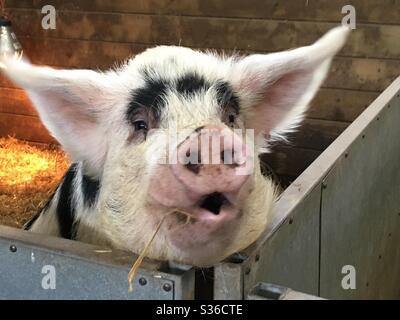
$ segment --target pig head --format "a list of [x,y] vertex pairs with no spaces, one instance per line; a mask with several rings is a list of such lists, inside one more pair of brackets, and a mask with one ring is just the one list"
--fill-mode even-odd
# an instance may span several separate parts
[[329,32],[313,45],[279,53],[250,55],[245,57],[227,56],[205,53],[182,47],[162,46],[147,50],[115,69],[105,72],[85,70],[59,70],[5,58],[1,62],[4,72],[27,92],[45,125],[71,157],[72,164],[46,207],[26,226],[33,231],[125,249],[139,254],[160,223],[165,218],[148,252],[148,257],[203,266],[211,265],[246,247],[256,240],[265,229],[276,197],[275,187],[268,177],[262,176],[258,156],[260,152],[267,152],[269,141],[283,138],[300,123],[308,105],[326,76],[331,60],[343,45],[348,31],[342,26]]

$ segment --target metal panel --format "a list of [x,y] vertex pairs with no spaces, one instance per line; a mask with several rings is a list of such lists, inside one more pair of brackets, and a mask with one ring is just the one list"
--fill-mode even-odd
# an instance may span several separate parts
[[[321,295],[328,298],[364,298],[389,299],[400,298],[400,155],[400,100],[398,95],[400,84],[398,80],[376,100],[349,129],[346,135],[336,143],[348,146],[345,152],[337,161],[335,166],[326,178],[322,197],[321,224]],[[355,267],[356,290],[344,290],[341,283],[344,276],[341,269],[348,264]]]
[[310,295],[295,291],[289,288],[267,283],[262,282],[254,286],[250,291],[247,297],[247,300],[325,300],[316,296]]
[[242,269],[240,264],[228,263],[224,263],[217,265],[214,269],[214,299],[219,300],[239,300],[243,299],[243,282]]
[[[257,282],[267,282],[291,288],[298,291],[316,295],[318,294],[319,261],[319,223],[320,195],[321,185],[319,184],[307,195],[301,201],[290,213],[279,227],[261,247],[246,262],[243,267],[244,273],[244,295],[246,295]],[[281,201],[285,201],[282,197]]]
[[[190,267],[171,270],[161,263],[148,261],[143,264],[135,278],[133,292],[128,292],[127,274],[135,256],[126,252],[115,250],[108,250],[90,245],[68,240],[40,235],[7,227],[0,227],[0,299],[194,299],[194,270]],[[55,290],[48,285],[55,279]],[[55,278],[50,280],[50,273],[55,271]]]

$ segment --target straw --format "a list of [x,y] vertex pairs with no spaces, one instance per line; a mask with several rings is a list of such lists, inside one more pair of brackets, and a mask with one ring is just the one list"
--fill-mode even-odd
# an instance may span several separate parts
[[158,224],[155,231],[134,263],[128,274],[128,278],[129,290],[127,291],[131,292],[133,291],[133,287],[132,283],[135,276],[139,267],[141,264],[150,246],[161,227],[167,216],[168,216],[174,213],[178,213],[186,215],[187,219],[185,223],[186,225],[190,220],[191,218],[196,219],[193,215],[180,209],[177,208],[170,211],[164,215]]

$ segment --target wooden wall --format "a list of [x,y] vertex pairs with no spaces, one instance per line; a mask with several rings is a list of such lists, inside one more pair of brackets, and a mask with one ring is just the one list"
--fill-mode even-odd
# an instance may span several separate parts
[[[400,0],[288,0],[284,1],[242,0],[79,0],[5,0],[18,36],[29,58],[36,63],[61,67],[98,68],[103,69],[148,47],[161,44],[178,44],[195,48],[214,48],[219,50],[251,52],[268,52],[282,50],[312,43],[326,31],[339,23],[343,16],[341,9],[344,5],[351,4],[355,6],[357,15],[357,29],[352,32],[349,42],[334,61],[329,77],[313,103],[307,118],[299,133],[294,135],[290,145],[277,145],[274,149],[274,154],[267,157],[268,162],[284,180],[291,180],[307,167],[369,104],[400,72]],[[14,133],[19,137],[30,141],[43,142],[51,141],[23,92],[5,79],[0,77],[0,135]],[[41,7],[48,4],[54,5],[57,10],[57,30],[42,30],[41,25]]]

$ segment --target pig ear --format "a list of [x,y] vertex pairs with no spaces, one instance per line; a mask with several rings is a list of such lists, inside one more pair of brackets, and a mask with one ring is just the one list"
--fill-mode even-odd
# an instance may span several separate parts
[[34,66],[27,62],[10,59],[2,59],[2,69],[13,81],[26,90],[37,110],[43,123],[55,138],[60,142],[71,157],[73,161],[84,161],[88,168],[94,173],[99,172],[106,154],[106,143],[104,127],[100,125],[101,119],[106,111],[105,101],[110,101],[108,85],[109,80],[107,75],[88,70],[58,70],[47,67]]
[[345,42],[349,29],[345,27],[339,27],[330,31],[318,41],[312,45],[288,51],[264,55],[260,54],[251,55],[237,62],[235,66],[233,75],[234,87],[240,96],[246,119],[246,127],[255,129],[255,134],[262,133],[273,138],[281,138],[297,126],[302,119],[303,115],[326,75],[333,57],[341,48]]

